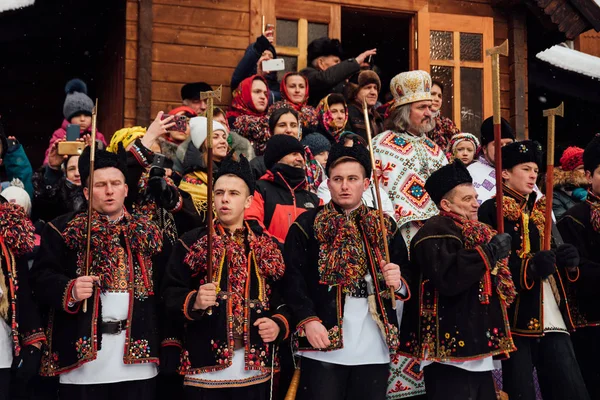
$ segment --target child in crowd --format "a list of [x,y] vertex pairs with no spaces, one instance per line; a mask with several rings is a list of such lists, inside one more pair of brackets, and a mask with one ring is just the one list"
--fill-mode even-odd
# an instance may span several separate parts
[[448,153],[447,157],[451,163],[455,159],[460,159],[465,166],[467,166],[473,163],[475,155],[480,147],[479,141],[472,133],[459,133],[459,134],[453,135],[449,144]]
[[325,167],[331,147],[331,144],[327,138],[321,134],[315,132],[304,137],[301,142],[308,149],[307,154],[307,162],[306,167],[308,184],[309,184],[308,188],[311,192],[316,193],[319,186],[327,177],[325,171]]

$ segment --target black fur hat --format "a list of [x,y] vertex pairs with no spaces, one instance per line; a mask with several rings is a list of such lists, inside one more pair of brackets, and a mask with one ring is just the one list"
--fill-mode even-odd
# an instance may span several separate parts
[[583,155],[584,170],[589,171],[593,174],[595,170],[600,164],[600,132],[594,136],[594,137],[590,142],[585,148]]
[[430,177],[426,180],[425,189],[435,204],[438,205],[445,195],[457,186],[473,182],[472,178],[464,164],[460,160],[456,159],[454,162],[446,165],[433,172]]
[[188,83],[184,85],[181,89],[181,96],[182,100],[190,99],[192,100],[196,100],[200,98],[200,93],[202,92],[213,91],[212,87],[208,84],[204,82],[197,82],[193,83]]
[[519,164],[530,162],[535,162],[540,168],[542,165],[542,147],[538,142],[529,140],[510,143],[502,148],[502,169],[509,169]]
[[342,142],[333,145],[330,151],[326,168],[326,169],[329,176],[330,170],[337,160],[345,157],[354,159],[362,165],[366,172],[366,178],[371,178],[372,168],[369,151],[366,147],[357,141],[354,141],[352,147],[345,147]]
[[[119,169],[126,178],[127,174],[127,157],[126,152],[123,147],[122,143],[119,143],[117,153],[114,153],[103,150],[96,149],[95,153],[94,170],[113,167]],[[90,173],[90,147],[88,146],[83,151],[78,161],[78,167],[82,184],[85,187],[87,187]]]
[[314,60],[319,57],[324,56],[329,56],[333,55],[342,58],[342,49],[340,41],[337,39],[331,39],[327,37],[322,37],[312,41],[308,46],[307,51],[308,53],[307,58],[307,62],[310,66]]
[[[484,147],[488,144],[494,141],[494,128],[493,117],[488,117],[482,124],[480,129],[481,137],[481,146]],[[505,119],[501,117],[501,139],[510,139],[515,140],[515,136],[512,128],[509,122]]]
[[239,159],[237,162],[234,158],[234,153],[232,150],[222,162],[214,178],[214,183],[221,177],[227,175],[234,175],[242,179],[248,187],[251,195],[253,194],[255,190],[256,182],[251,168],[249,162],[246,157],[242,154],[239,155]]

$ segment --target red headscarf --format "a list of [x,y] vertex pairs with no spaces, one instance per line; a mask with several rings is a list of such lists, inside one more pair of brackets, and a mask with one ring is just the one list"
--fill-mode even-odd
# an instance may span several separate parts
[[[303,107],[307,104],[309,96],[309,86],[308,81],[305,76],[297,72],[287,72],[281,81],[280,88],[281,95],[283,100],[287,101],[291,107],[293,107],[296,111],[301,112],[302,107]],[[291,100],[288,94],[286,84],[287,79],[290,75],[299,76],[303,78],[305,82],[305,95],[304,99],[302,103],[296,103]]]
[[266,79],[259,75],[254,75],[245,79],[239,84],[238,88],[234,90],[231,108],[227,113],[227,118],[234,117],[236,118],[242,115],[263,116],[267,113],[267,108],[264,112],[259,112],[254,105],[252,98],[252,83],[256,80],[262,80],[267,88],[267,101],[270,96],[269,90]]

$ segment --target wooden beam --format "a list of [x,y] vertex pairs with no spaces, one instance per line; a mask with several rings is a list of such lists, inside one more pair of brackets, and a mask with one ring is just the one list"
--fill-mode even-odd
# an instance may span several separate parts
[[427,7],[425,7],[418,11],[416,17],[417,31],[416,29],[417,40],[415,41],[417,46],[417,61],[416,66],[418,69],[430,72],[430,15]]
[[137,66],[137,85],[136,108],[136,124],[142,126],[148,126],[150,119],[150,108],[152,97],[152,33],[153,19],[152,0],[139,0],[138,41]]
[[330,5],[330,16],[329,29],[328,33],[330,38],[333,38],[341,40],[342,39],[341,34],[341,5]]
[[308,36],[308,20],[304,18],[298,19],[298,45],[299,53],[297,63],[297,67],[298,71],[304,69],[307,65],[307,58]]
[[600,31],[600,4],[591,0],[570,0],[574,7],[580,12],[596,31]]
[[509,49],[509,69],[511,96],[510,102],[511,116],[510,121],[515,130],[517,140],[523,140],[528,137],[526,129],[526,111],[527,105],[526,101],[527,81],[527,66],[526,59],[527,55],[526,46],[526,23],[525,12],[511,12],[508,18],[509,27],[508,38],[510,44]]
[[453,34],[453,58],[456,65],[453,69],[453,121],[459,130],[462,124],[461,125],[462,120],[461,115],[461,70],[458,65],[460,62],[460,32],[456,31]]

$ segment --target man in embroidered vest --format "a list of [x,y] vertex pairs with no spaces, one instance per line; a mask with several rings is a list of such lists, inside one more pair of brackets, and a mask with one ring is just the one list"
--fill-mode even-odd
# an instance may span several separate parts
[[[493,117],[489,117],[482,123],[480,131],[481,135],[481,149],[478,158],[471,164],[467,168],[473,179],[473,185],[478,195],[479,205],[496,195],[495,152]],[[515,137],[512,128],[506,119],[501,118],[501,141],[502,147],[515,141]]]
[[[153,399],[157,372],[159,341],[156,299],[154,292],[159,279],[157,270],[153,270],[154,261],[161,249],[163,240],[158,229],[147,217],[129,214],[123,206],[128,190],[125,180],[126,172],[126,155],[121,145],[118,154],[96,150],[93,191],[89,187],[89,148],[84,151],[79,161],[79,169],[86,199],[93,198],[92,234],[89,271],[85,264],[87,227],[87,211],[63,215],[48,224],[42,234],[41,245],[32,269],[32,286],[37,302],[48,314],[48,346],[42,358],[41,375],[60,377],[60,399]],[[84,301],[88,307],[84,313]]]
[[15,383],[25,384],[38,372],[41,355],[41,345],[46,339],[37,306],[33,300],[28,281],[29,270],[27,260],[24,255],[31,252],[34,247],[34,227],[21,206],[8,202],[4,197],[0,196],[0,269],[0,399],[6,400],[10,399],[11,365],[16,367]]
[[401,352],[422,360],[420,367],[424,370],[427,398],[434,400],[451,399],[496,400],[497,396],[492,375],[494,356],[506,357],[515,350],[505,309],[514,301],[516,293],[507,261],[511,246],[511,237],[507,234],[498,234],[487,225],[478,222],[477,210],[479,206],[471,177],[460,159],[434,172],[426,182],[425,188],[440,210],[440,214],[428,220],[413,239],[411,247],[411,267],[416,270],[410,275],[421,276],[410,289],[414,295],[418,294],[418,301],[406,303],[401,330]]
[[567,286],[567,296],[569,300],[569,305],[576,331],[571,333],[571,338],[578,363],[591,398],[596,399],[600,398],[600,365],[598,361],[600,357],[600,307],[598,307],[598,289],[600,282],[600,135],[596,135],[584,150],[583,159],[585,173],[590,186],[586,201],[577,204],[567,211],[563,217],[558,221],[557,225],[564,241],[573,245],[577,248],[580,256],[579,269],[580,275],[576,282],[568,281]]
[[368,150],[356,141],[351,148],[338,143],[332,147],[327,164],[328,183],[332,199],[328,204],[302,214],[292,226],[286,239],[285,248],[286,273],[284,279],[286,302],[292,311],[296,322],[295,334],[291,341],[301,357],[301,374],[297,400],[384,399],[386,394],[390,357],[398,348],[398,316],[391,306],[390,287],[394,290],[399,300],[407,300],[410,295],[400,273],[400,266],[408,263],[407,250],[393,220],[386,216],[386,226],[391,262],[386,263],[378,212],[362,204],[361,197],[370,184],[371,168]]
[[183,235],[175,246],[168,265],[163,290],[163,294],[168,312],[179,319],[181,328],[181,340],[172,344],[181,348],[180,374],[184,375],[184,389],[187,399],[259,400],[268,399],[270,378],[278,367],[278,361],[275,355],[277,343],[289,335],[288,318],[280,300],[279,283],[285,269],[283,257],[276,239],[264,231],[256,221],[244,221],[244,212],[251,204],[255,181],[248,161],[241,154],[239,162],[234,161],[231,153],[222,163],[215,178],[214,199],[217,218],[213,235],[212,277],[207,277],[207,228],[197,228]]
[[[541,145],[531,141],[523,141],[509,144],[502,148],[503,210],[505,232],[512,236],[511,253],[508,263],[518,295],[508,312],[514,343],[518,350],[502,363],[503,389],[512,399],[534,400],[533,367],[537,370],[541,392],[545,400],[561,399],[584,400],[589,399],[573,350],[568,330],[574,327],[568,308],[564,282],[577,278],[572,270],[579,265],[578,252],[573,245],[564,244],[553,250],[542,250],[544,229],[545,198],[536,201],[534,190],[542,155]],[[479,210],[479,220],[496,228],[496,199],[490,199],[483,203]]]

